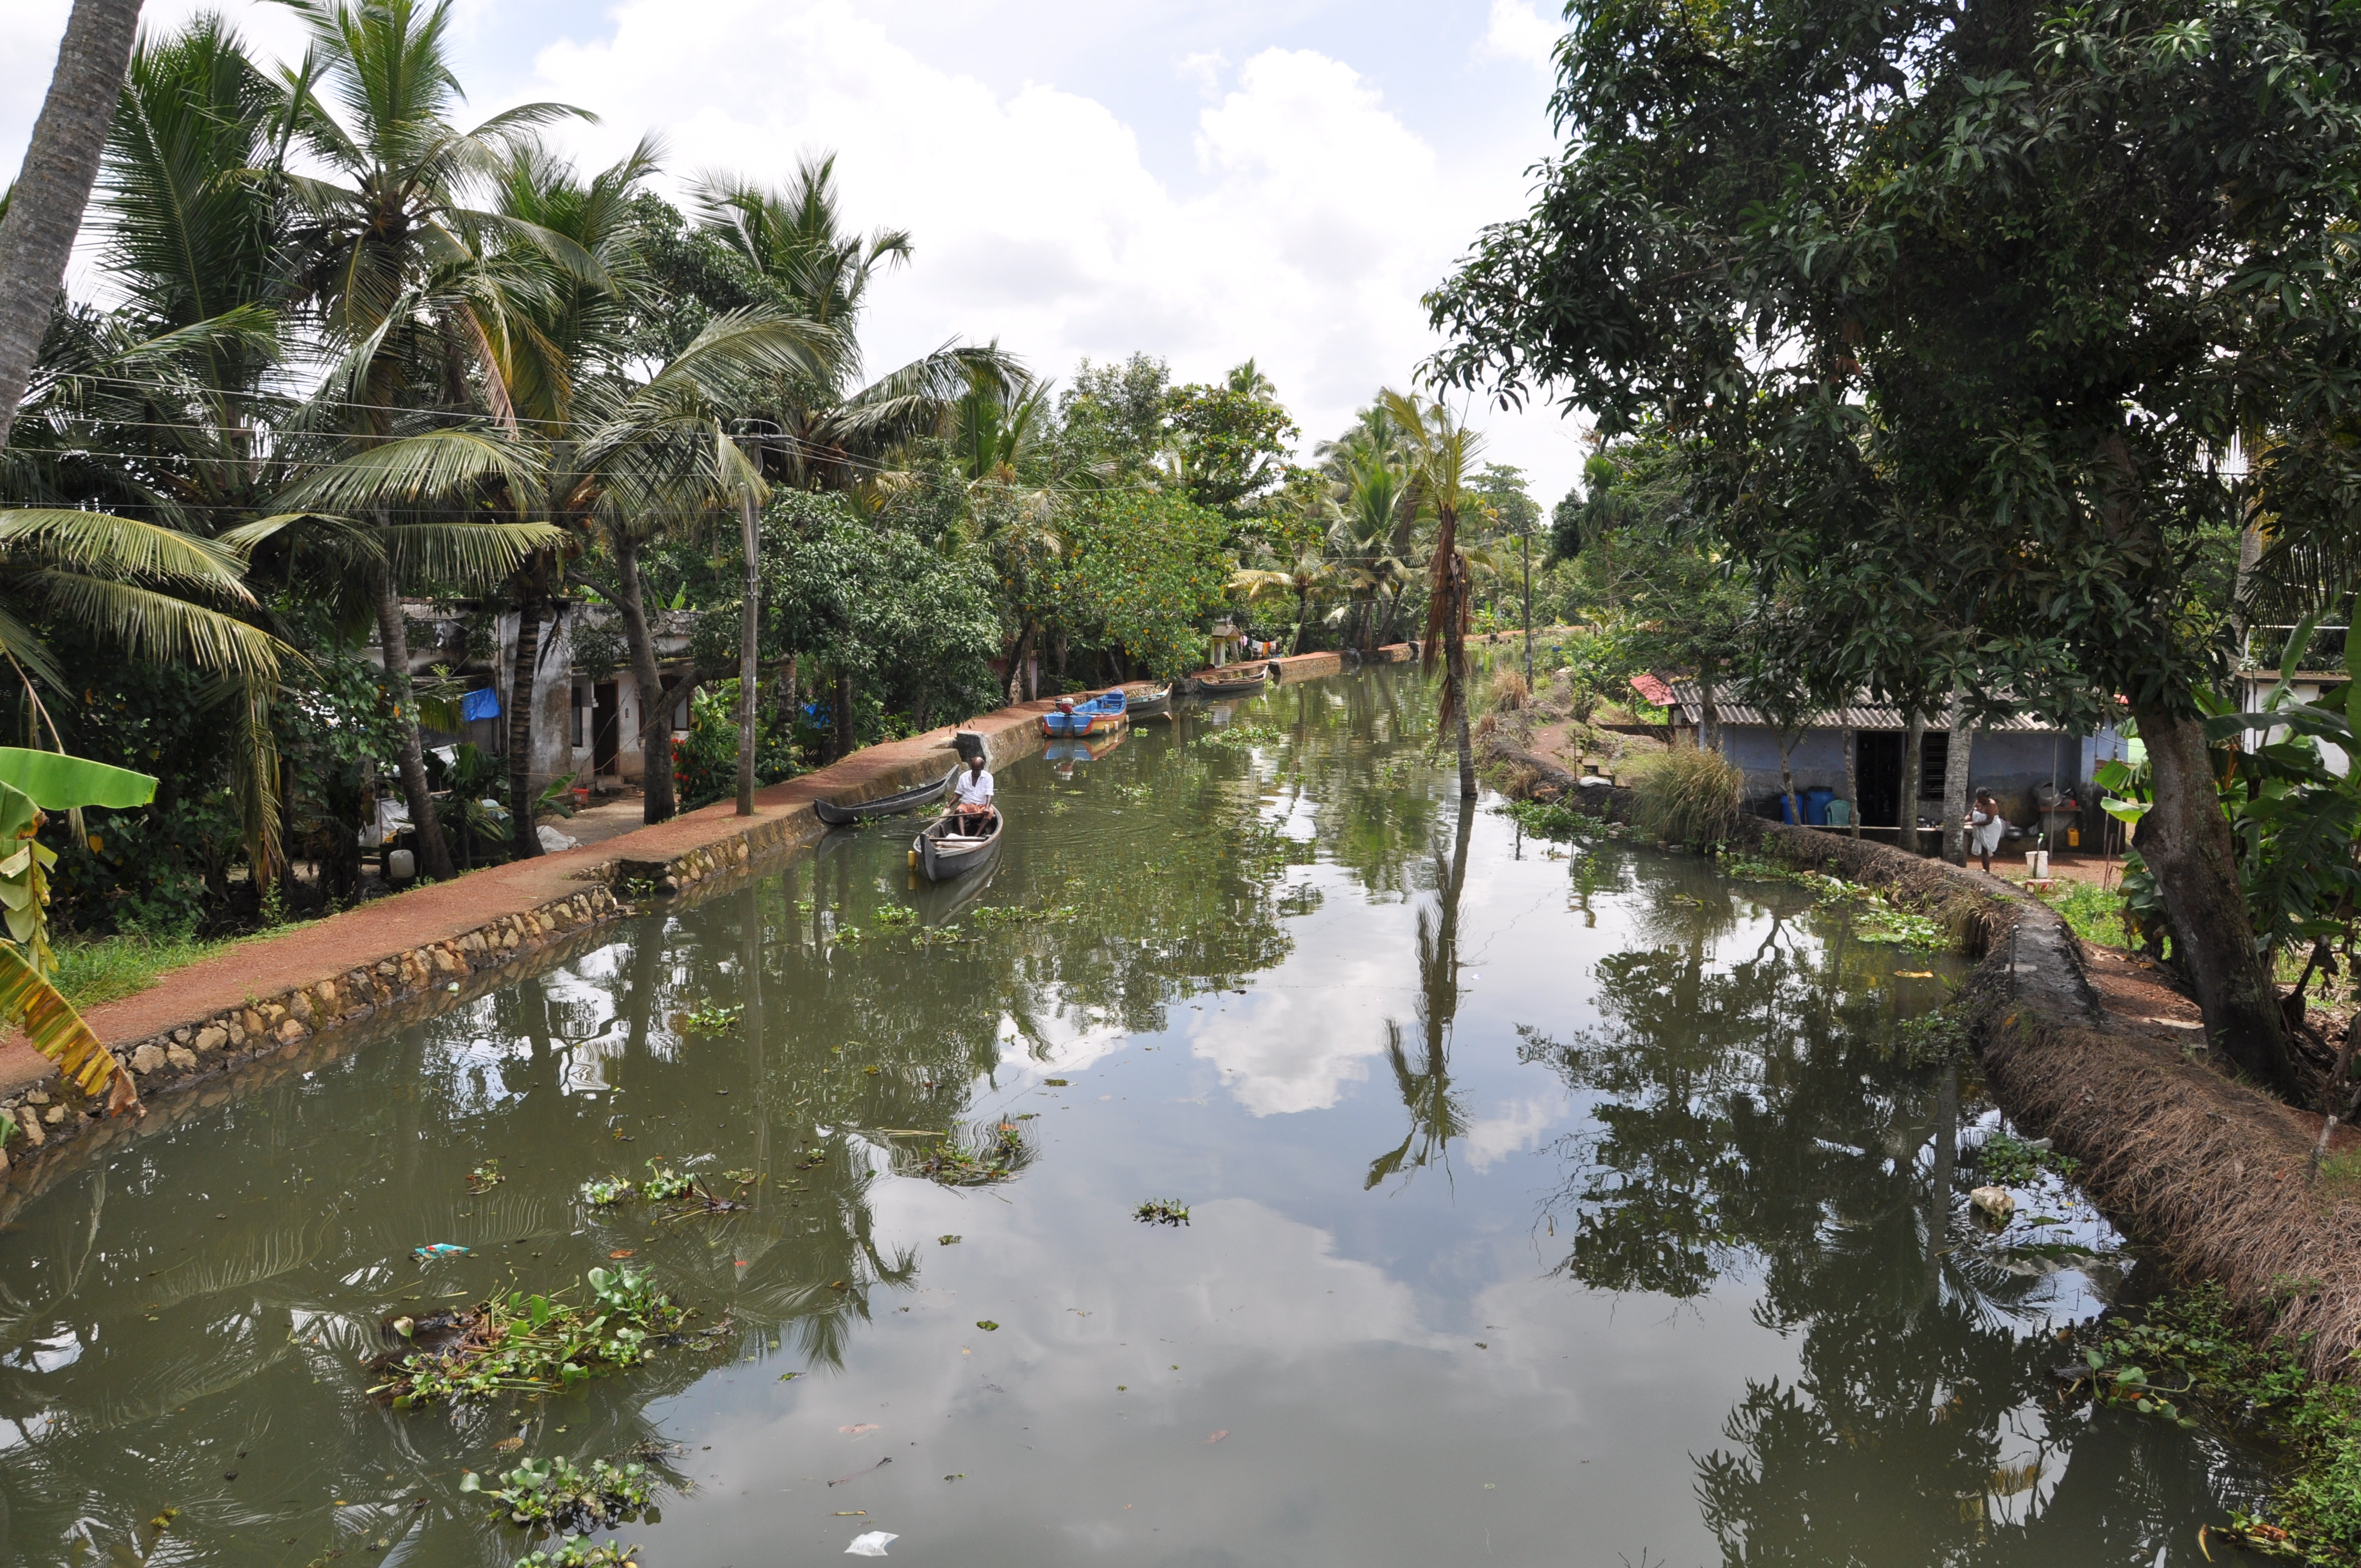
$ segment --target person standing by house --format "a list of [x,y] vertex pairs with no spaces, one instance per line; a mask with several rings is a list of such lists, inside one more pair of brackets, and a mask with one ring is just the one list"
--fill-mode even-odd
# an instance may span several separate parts
[[1977,791],[1972,806],[1965,819],[1969,836],[1968,853],[1981,857],[1982,870],[1988,874],[1992,872],[1991,857],[1999,847],[2007,827],[1996,798],[1989,790]]

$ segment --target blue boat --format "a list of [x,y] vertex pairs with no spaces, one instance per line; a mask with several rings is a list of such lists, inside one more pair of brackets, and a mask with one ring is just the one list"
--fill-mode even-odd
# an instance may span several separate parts
[[1081,737],[1104,733],[1122,726],[1126,720],[1127,700],[1124,692],[1116,688],[1078,704],[1062,698],[1056,709],[1041,716],[1044,735],[1050,738]]

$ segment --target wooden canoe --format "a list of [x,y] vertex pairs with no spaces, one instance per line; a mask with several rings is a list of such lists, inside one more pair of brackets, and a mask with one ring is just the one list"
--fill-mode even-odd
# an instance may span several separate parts
[[922,829],[911,852],[921,874],[931,882],[945,882],[986,864],[1005,830],[1005,815],[994,810],[988,830],[980,836],[954,835],[952,828],[955,819],[950,813]]
[[867,801],[843,805],[825,800],[815,800],[813,808],[822,822],[835,827],[914,810],[940,797],[959,770],[955,768],[941,779]]
[[1169,713],[1173,692],[1171,685],[1143,684],[1125,688],[1129,703],[1129,714],[1134,717],[1151,717]]
[[1246,676],[1209,679],[1203,676],[1194,677],[1191,689],[1198,696],[1213,697],[1229,697],[1248,696],[1259,692],[1268,682],[1268,670],[1258,668]]

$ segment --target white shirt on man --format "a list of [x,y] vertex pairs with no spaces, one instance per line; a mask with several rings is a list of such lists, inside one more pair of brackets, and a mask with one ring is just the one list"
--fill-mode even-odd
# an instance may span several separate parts
[[953,802],[960,806],[989,806],[993,803],[994,788],[994,776],[988,769],[980,772],[963,768],[958,773],[953,787]]

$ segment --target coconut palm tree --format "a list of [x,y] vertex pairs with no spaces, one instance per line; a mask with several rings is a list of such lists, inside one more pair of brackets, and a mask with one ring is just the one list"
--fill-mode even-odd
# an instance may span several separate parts
[[907,264],[916,251],[908,231],[881,227],[863,236],[845,227],[832,154],[806,158],[790,183],[776,192],[729,177],[707,176],[695,186],[692,198],[705,231],[715,236],[774,296],[784,312],[835,330],[837,353],[816,375],[784,380],[762,412],[777,429],[763,444],[766,471],[801,488],[851,489],[880,470],[886,456],[914,437],[946,435],[956,407],[982,388],[1010,407],[1031,383],[1018,361],[996,347],[950,344],[865,384],[856,327],[880,275]]
[[1329,592],[1345,579],[1349,568],[1312,549],[1305,549],[1291,565],[1240,569],[1233,573],[1226,587],[1242,594],[1249,603],[1277,592],[1291,595],[1297,603],[1297,615],[1288,651],[1290,655],[1300,651],[1304,629],[1309,620],[1313,598]]
[[0,445],[5,444],[53,311],[100,163],[137,28],[141,0],[75,0],[62,37],[51,81],[17,180],[0,212]]
[[1429,602],[1421,652],[1422,667],[1431,674],[1440,663],[1444,676],[1437,720],[1455,729],[1462,799],[1474,799],[1477,794],[1466,704],[1466,636],[1469,626],[1471,563],[1458,538],[1461,515],[1478,501],[1468,484],[1483,438],[1444,405],[1389,389],[1380,394],[1381,404],[1404,438],[1409,457],[1408,475],[1419,513],[1433,516],[1434,528],[1428,565]]
[[[463,131],[450,118],[463,95],[447,57],[449,0],[423,8],[414,0],[286,0],[308,25],[311,50],[285,82],[288,134],[325,173],[283,176],[295,215],[288,236],[297,296],[335,356],[320,406],[342,412],[346,438],[360,448],[387,441],[403,425],[484,413],[513,431],[519,417],[496,346],[527,330],[521,321],[549,290],[552,268],[592,285],[610,286],[596,258],[577,244],[528,219],[466,203],[470,192],[489,187],[540,126],[587,112],[551,103],[522,104]],[[551,577],[549,555],[537,552],[513,578],[521,614],[515,658],[527,701],[509,703],[512,814],[520,855],[538,855],[529,769],[532,732],[530,694]],[[374,594],[390,686],[397,705],[412,715],[406,633],[396,583],[381,576]],[[432,858],[442,853],[413,721],[400,766],[413,820]],[[519,248],[533,250],[550,266],[517,265]],[[523,521],[533,499],[511,492]]]

